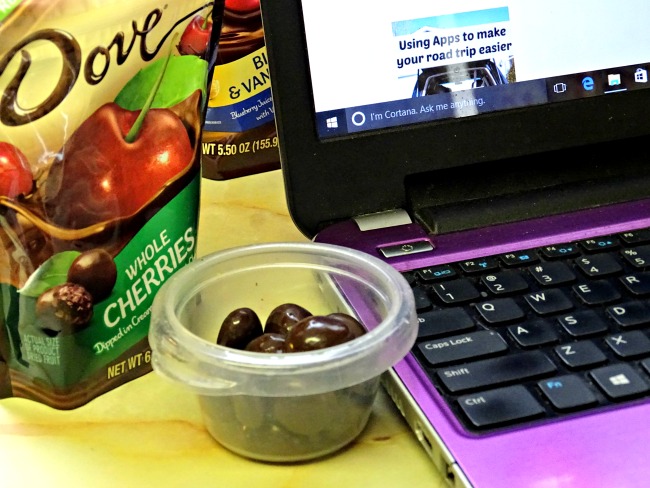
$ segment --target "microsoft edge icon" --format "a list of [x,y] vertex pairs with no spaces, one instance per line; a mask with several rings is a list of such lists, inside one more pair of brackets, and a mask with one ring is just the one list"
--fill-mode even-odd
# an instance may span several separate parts
[[593,90],[595,85],[594,81],[595,80],[591,77],[588,76],[583,78],[582,83],[583,89],[586,91],[591,91]]

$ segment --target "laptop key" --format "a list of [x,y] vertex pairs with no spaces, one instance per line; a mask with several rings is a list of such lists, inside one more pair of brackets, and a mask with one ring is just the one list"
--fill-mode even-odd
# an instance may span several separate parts
[[628,292],[637,297],[645,297],[650,295],[650,273],[646,272],[647,273],[640,273],[628,275],[621,277],[620,281]]
[[440,310],[435,310],[424,312],[418,315],[419,326],[418,333],[418,338],[433,337],[437,337],[472,329],[475,325],[474,321],[464,309],[457,307]]
[[643,367],[646,372],[646,373],[650,374],[650,358],[641,362],[642,367]]
[[512,325],[508,327],[508,332],[512,338],[516,341],[518,345],[524,348],[531,348],[554,343],[559,340],[559,336],[554,326],[546,320],[538,319],[522,324]]
[[481,282],[488,290],[491,294],[499,296],[513,294],[527,290],[529,286],[526,280],[516,271],[505,271],[497,273],[488,274],[481,277]]
[[562,245],[558,245],[544,246],[540,248],[542,255],[548,259],[559,259],[573,257],[578,256],[580,253],[579,249],[576,245],[572,244],[564,244]]
[[629,364],[622,363],[599,368],[590,372],[590,375],[596,383],[608,397],[614,400],[619,400],[640,395],[650,391],[648,384]]
[[498,262],[496,258],[490,257],[480,258],[480,259],[464,261],[458,263],[464,273],[471,274],[475,274],[493,270],[498,269]]
[[593,310],[582,310],[575,313],[558,317],[557,320],[568,334],[575,338],[582,338],[607,332],[608,327],[605,321]]
[[527,389],[521,385],[517,385],[459,397],[457,402],[474,427],[483,428],[525,420],[543,415],[545,411],[543,407]]
[[573,304],[569,298],[560,289],[550,289],[525,295],[524,298],[527,303],[535,312],[541,316],[565,312],[573,308]]
[[604,236],[596,238],[582,240],[579,244],[584,250],[588,252],[598,252],[606,250],[612,250],[617,248],[621,245],[619,241],[616,237],[610,236]]
[[607,315],[617,324],[623,328],[631,328],[638,327],[650,324],[650,307],[647,303],[638,301],[639,302],[628,302],[615,305],[606,308]]
[[490,301],[479,303],[475,305],[475,308],[481,316],[488,324],[493,325],[512,322],[523,319],[525,315],[524,311],[517,304],[512,298],[501,298]]
[[545,396],[551,403],[555,409],[562,410],[573,410],[590,406],[598,402],[594,393],[580,376],[571,374],[560,376],[538,382],[538,386]]
[[605,341],[609,347],[613,350],[616,355],[624,359],[631,359],[640,357],[650,355],[650,340],[642,331],[631,331],[612,335],[606,338]]
[[422,268],[415,270],[416,276],[420,278],[424,282],[428,283],[446,279],[449,279],[457,276],[456,271],[449,265],[440,265],[438,266],[433,266]]
[[650,229],[639,229],[641,230],[630,231],[619,234],[620,239],[627,245],[634,245],[639,244],[646,243],[650,242]]
[[621,296],[617,289],[608,280],[596,280],[591,282],[575,285],[572,288],[575,295],[585,304],[590,306],[607,304],[618,300]]
[[473,284],[467,279],[457,279],[446,282],[434,284],[432,287],[435,293],[441,301],[447,304],[455,304],[464,303],[479,298],[480,294]]
[[584,340],[568,344],[560,345],[554,348],[556,355],[569,367],[574,369],[594,366],[606,362],[607,358],[605,355],[593,342]]
[[493,355],[507,351],[508,346],[504,339],[497,333],[491,331],[483,330],[477,332],[462,334],[435,340],[426,341],[418,344],[418,347],[428,362],[433,367],[442,366],[447,364]]
[[416,310],[419,312],[430,309],[432,307],[432,303],[426,291],[423,287],[414,287],[412,289],[414,297]]
[[642,245],[634,248],[624,249],[621,253],[624,258],[628,263],[634,267],[639,269],[648,267],[650,264],[650,245]]
[[616,274],[622,271],[622,267],[616,259],[612,255],[605,253],[580,257],[574,261],[580,270],[588,277],[592,278],[597,277],[601,277]]
[[516,251],[500,255],[499,258],[505,267],[517,267],[534,263],[539,261],[537,254],[534,250],[525,250],[523,251]]
[[436,373],[443,385],[452,393],[458,393],[477,389],[504,385],[523,380],[550,375],[556,371],[556,366],[542,351],[527,351],[494,358],[486,359],[464,364],[454,367],[439,369]]
[[534,266],[529,267],[528,269],[530,273],[539,284],[543,286],[557,286],[575,281],[576,277],[572,270],[565,263],[557,261],[558,262],[552,262],[540,263]]

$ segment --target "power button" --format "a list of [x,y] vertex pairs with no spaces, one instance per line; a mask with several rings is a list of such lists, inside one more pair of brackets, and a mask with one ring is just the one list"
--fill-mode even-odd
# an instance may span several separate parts
[[428,240],[421,240],[400,244],[380,247],[379,250],[385,258],[392,258],[407,255],[430,251],[434,249],[433,245]]

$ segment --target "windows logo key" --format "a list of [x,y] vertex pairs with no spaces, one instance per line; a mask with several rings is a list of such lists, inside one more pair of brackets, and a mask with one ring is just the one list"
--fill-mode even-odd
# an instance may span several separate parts
[[330,117],[326,119],[326,125],[328,129],[336,129],[339,127],[338,122],[338,117]]

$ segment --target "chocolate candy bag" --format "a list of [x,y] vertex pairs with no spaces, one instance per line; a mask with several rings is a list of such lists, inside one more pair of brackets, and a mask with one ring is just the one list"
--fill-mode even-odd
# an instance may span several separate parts
[[217,51],[217,60],[213,72],[207,111],[203,133],[202,155],[203,175],[207,179],[224,180],[281,168],[271,91],[271,86],[259,0],[225,0],[223,23]]
[[200,181],[201,133],[207,104],[208,80],[223,15],[223,0],[139,0],[13,0],[0,5],[0,293],[0,398],[13,396],[32,399],[60,409],[73,408],[151,370],[148,331],[150,308],[155,293],[174,272],[194,259],[196,246]]

